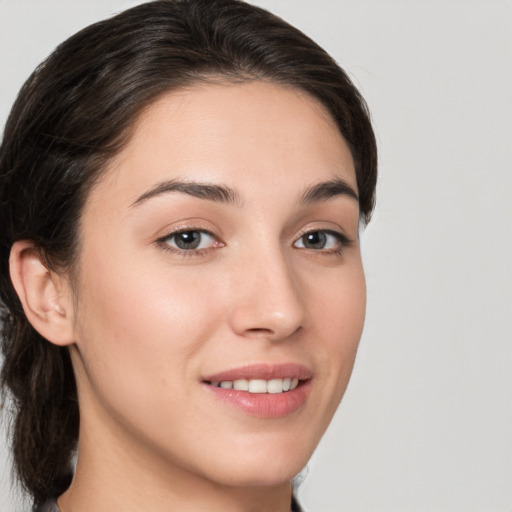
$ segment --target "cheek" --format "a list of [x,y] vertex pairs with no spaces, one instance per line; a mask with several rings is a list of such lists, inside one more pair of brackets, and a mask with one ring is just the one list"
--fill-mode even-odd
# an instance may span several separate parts
[[[155,266],[147,268],[140,261],[118,257],[105,261],[91,258],[83,268],[83,275],[77,319],[78,343],[85,364],[89,365],[89,373],[95,375],[99,381],[107,380],[113,372],[123,380],[119,382],[128,392],[141,395],[146,392],[149,386],[160,386],[170,379],[176,380],[194,371],[192,354],[199,350],[206,341],[219,317],[220,311],[219,301],[211,301],[211,284],[189,272]],[[95,276],[89,280],[84,276]]]
[[151,440],[166,451],[181,453],[169,439],[179,439],[178,445],[190,446],[190,435],[183,426],[202,425],[196,410],[188,405],[196,402],[198,373],[202,352],[211,335],[218,327],[222,300],[212,300],[211,283],[188,271],[158,267],[158,262],[145,269],[139,261],[117,259],[116,264],[96,261],[88,270],[95,269],[94,278],[83,282],[78,318],[80,363],[84,373],[78,380],[81,407],[95,413],[89,416],[90,420],[109,424],[111,420],[134,440]]
[[341,272],[339,278],[329,280],[312,303],[311,314],[317,326],[318,339],[312,338],[311,343],[317,345],[317,354],[318,370],[322,375],[323,380],[328,383],[324,399],[330,402],[329,409],[336,408],[344,392],[351,374],[357,350],[363,329],[366,309],[366,287],[363,269],[361,265],[355,265],[345,271]]

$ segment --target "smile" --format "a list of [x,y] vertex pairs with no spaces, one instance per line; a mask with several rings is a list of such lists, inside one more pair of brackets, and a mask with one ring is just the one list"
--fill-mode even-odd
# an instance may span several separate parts
[[225,380],[220,382],[210,382],[210,385],[224,389],[231,389],[253,393],[266,394],[264,393],[275,394],[283,393],[294,390],[299,385],[299,378],[285,377],[287,378],[277,378],[268,380],[260,379],[238,379],[233,381],[229,380]]
[[202,380],[203,387],[217,400],[245,414],[261,418],[282,418],[298,411],[303,408],[311,391],[313,376],[312,370],[300,364],[287,363],[283,364],[256,364],[239,367],[206,376]]

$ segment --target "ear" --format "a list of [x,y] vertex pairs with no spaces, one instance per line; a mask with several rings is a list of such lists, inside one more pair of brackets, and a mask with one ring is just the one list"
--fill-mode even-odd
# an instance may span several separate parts
[[20,300],[27,318],[34,328],[45,338],[56,345],[65,346],[74,343],[74,331],[73,327],[74,307],[68,281],[50,270],[44,262],[40,251],[28,240],[22,240],[14,243],[11,250],[9,263],[11,280]]

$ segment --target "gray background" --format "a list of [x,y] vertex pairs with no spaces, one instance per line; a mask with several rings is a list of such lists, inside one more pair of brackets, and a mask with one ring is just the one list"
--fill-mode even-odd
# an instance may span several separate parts
[[[319,0],[255,0],[298,26],[324,46],[349,72],[371,105],[380,148],[380,175],[378,208],[371,224],[362,237],[368,281],[368,310],[366,327],[351,384],[339,412],[313,458],[299,493],[308,512],[395,511],[512,512],[512,242],[511,172],[512,152],[512,3],[508,0]],[[17,90],[33,68],[56,44],[87,24],[136,3],[123,0],[0,0],[0,123],[2,127]],[[21,502],[10,489],[10,469],[3,440],[0,446],[0,511],[11,512],[22,510]]]

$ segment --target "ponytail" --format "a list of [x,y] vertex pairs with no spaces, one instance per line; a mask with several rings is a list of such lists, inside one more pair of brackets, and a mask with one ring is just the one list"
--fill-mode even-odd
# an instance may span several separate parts
[[10,402],[15,412],[10,430],[10,437],[15,471],[22,486],[33,498],[35,506],[52,497],[57,497],[65,491],[71,482],[72,470],[71,461],[77,444],[79,423],[79,415],[75,382],[68,350],[51,344],[35,331],[18,308],[19,315],[3,315],[2,343],[3,365],[1,376],[1,384],[4,392],[3,401],[4,407]]

